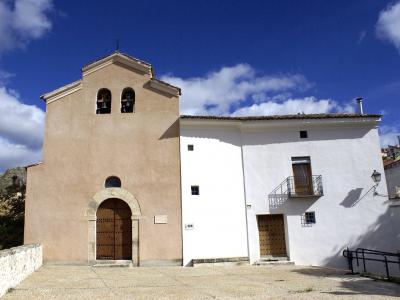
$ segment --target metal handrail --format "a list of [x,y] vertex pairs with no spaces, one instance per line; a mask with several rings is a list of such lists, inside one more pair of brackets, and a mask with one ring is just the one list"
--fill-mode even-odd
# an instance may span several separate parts
[[[381,262],[385,264],[386,275],[388,280],[390,280],[390,273],[389,264],[398,264],[400,270],[400,253],[396,253],[381,251],[370,249],[362,248],[358,248],[352,251],[347,248],[342,253],[345,258],[347,258],[348,264],[352,274],[354,274],[353,260],[356,260],[358,267],[360,264],[360,260],[362,260],[364,272],[367,272],[366,265],[366,261],[374,261]],[[373,257],[367,257],[371,255]]]
[[305,185],[304,188],[309,188],[309,192],[308,190],[299,192],[299,190],[298,185],[296,188],[295,180],[295,176],[291,176],[286,179],[287,181],[287,185],[288,195],[292,197],[323,196],[322,175],[312,175],[311,177],[311,181],[309,186]]
[[[283,180],[270,194],[271,195],[282,195],[287,194],[288,190],[287,192],[287,178]],[[280,193],[277,192],[279,191]]]

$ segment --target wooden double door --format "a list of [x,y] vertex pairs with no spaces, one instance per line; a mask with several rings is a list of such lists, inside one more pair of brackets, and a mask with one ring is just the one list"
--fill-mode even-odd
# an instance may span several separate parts
[[260,256],[287,256],[286,249],[285,234],[284,223],[284,219],[282,214],[275,214],[271,215],[258,215],[257,218],[259,232],[260,252]]
[[100,260],[132,260],[132,228],[131,211],[127,203],[119,199],[111,198],[113,199],[108,199],[101,203],[97,211],[96,232],[96,258]]

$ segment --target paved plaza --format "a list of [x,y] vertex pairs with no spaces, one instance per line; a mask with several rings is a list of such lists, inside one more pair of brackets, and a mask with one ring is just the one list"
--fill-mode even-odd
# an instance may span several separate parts
[[104,267],[74,266],[55,266],[45,265],[4,296],[4,300],[13,299],[162,299],[327,299],[331,298],[340,299],[385,299],[396,298],[400,296],[400,285],[356,276],[347,275],[342,271],[322,268],[291,266],[263,266],[211,267],[189,268],[176,267],[138,268]]

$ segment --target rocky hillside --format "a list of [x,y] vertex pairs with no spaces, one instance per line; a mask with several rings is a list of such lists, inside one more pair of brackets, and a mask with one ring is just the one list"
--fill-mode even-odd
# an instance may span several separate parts
[[7,188],[14,185],[21,186],[26,184],[26,171],[25,167],[19,167],[15,168],[9,169],[2,175],[0,175],[0,192],[4,192]]
[[26,181],[26,170],[22,167],[10,169],[0,176],[0,250],[17,246],[23,244],[24,214],[25,195]]

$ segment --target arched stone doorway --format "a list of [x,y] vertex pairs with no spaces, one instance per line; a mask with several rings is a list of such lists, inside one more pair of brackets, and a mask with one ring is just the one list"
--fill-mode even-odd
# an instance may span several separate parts
[[96,256],[97,248],[97,232],[96,228],[97,218],[96,214],[98,209],[103,202],[108,199],[115,198],[119,199],[126,203],[129,207],[131,212],[131,226],[132,230],[131,232],[132,238],[131,242],[132,246],[132,252],[131,250],[133,265],[139,265],[139,219],[141,215],[141,212],[139,204],[135,197],[129,192],[122,188],[105,188],[94,195],[88,204],[86,214],[88,221],[88,259],[89,263],[96,263],[97,254]]
[[102,202],[97,210],[96,217],[97,217],[96,226],[96,260],[132,260],[132,228],[131,211],[126,202],[116,198],[111,198]]

